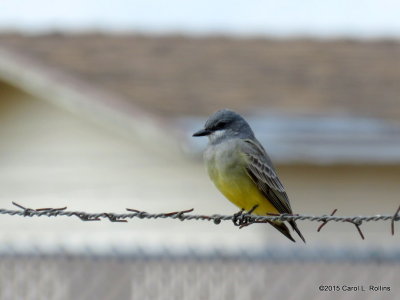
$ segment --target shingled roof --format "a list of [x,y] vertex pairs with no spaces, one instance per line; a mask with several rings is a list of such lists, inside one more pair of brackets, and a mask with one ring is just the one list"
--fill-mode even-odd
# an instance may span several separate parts
[[204,145],[190,138],[192,132],[200,127],[207,115],[218,109],[226,107],[237,110],[248,118],[275,161],[285,163],[291,162],[312,163],[400,163],[400,41],[308,40],[277,40],[250,38],[159,36],[124,35],[87,33],[83,34],[52,34],[33,36],[18,34],[0,34],[0,76],[2,80],[92,119],[117,127],[158,147],[162,144],[172,149],[199,154]]
[[302,40],[237,39],[221,37],[210,37],[192,38],[180,36],[167,36],[161,37],[133,35],[84,34],[74,35],[52,34],[37,36],[26,36],[15,34],[2,34],[0,38],[0,45],[49,66],[56,68],[83,80],[122,95],[142,108],[167,116],[190,115],[206,115],[217,108],[228,107],[244,112],[259,110],[293,114],[342,114],[396,119],[400,117],[400,41]]

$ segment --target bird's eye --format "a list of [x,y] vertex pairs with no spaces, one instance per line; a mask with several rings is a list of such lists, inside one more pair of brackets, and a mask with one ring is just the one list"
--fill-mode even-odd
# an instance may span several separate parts
[[222,120],[220,121],[214,126],[214,130],[217,130],[222,129],[226,126],[228,122],[226,120]]

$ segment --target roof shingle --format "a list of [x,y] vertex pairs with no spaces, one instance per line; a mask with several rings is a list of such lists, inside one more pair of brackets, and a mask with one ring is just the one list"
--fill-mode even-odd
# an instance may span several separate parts
[[222,106],[245,112],[260,110],[294,114],[349,114],[396,119],[400,118],[400,41],[360,41],[338,40],[327,41],[305,40],[236,39],[221,37],[192,38],[179,36],[150,37],[137,35],[93,34],[74,35],[53,34],[38,36],[26,36],[14,34],[0,35],[0,45],[35,59],[39,62],[62,70],[76,77],[125,96],[145,109],[168,116],[188,115],[206,115]]

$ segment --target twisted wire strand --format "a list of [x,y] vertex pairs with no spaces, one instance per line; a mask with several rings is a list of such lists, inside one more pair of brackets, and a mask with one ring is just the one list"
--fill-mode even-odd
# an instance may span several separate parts
[[133,219],[168,219],[166,218],[183,220],[197,220],[212,221],[216,224],[220,224],[223,221],[233,221],[233,224],[241,228],[256,223],[269,223],[275,221],[302,221],[323,222],[317,229],[318,233],[328,222],[345,222],[352,223],[356,228],[361,238],[365,239],[364,235],[360,227],[363,222],[380,221],[391,221],[391,232],[394,236],[394,223],[400,220],[400,205],[393,215],[352,216],[334,216],[338,209],[334,209],[330,215],[313,216],[315,215],[286,214],[261,216],[256,216],[246,212],[242,212],[232,215],[223,215],[219,214],[207,215],[188,214],[194,211],[192,209],[163,213],[150,213],[134,209],[127,208],[128,213],[113,213],[109,212],[97,213],[90,213],[79,211],[68,211],[67,207],[57,208],[44,208],[34,209],[25,207],[17,203],[13,202],[11,203],[20,209],[16,210],[6,209],[0,209],[0,215],[4,215],[28,217],[56,217],[61,216],[72,217],[76,217],[83,221],[99,221],[106,219],[112,222],[126,222]]
[[60,216],[73,217],[77,217],[84,221],[99,221],[103,219],[107,219],[113,222],[125,222],[129,219],[168,219],[166,218],[183,220],[199,220],[212,221],[217,224],[223,221],[231,221],[236,219],[234,218],[244,219],[248,222],[253,223],[258,223],[272,221],[301,221],[322,222],[326,223],[331,221],[336,222],[350,222],[356,224],[361,224],[362,222],[381,221],[400,221],[399,208],[394,215],[349,216],[342,216],[326,215],[317,216],[313,215],[289,214],[258,216],[244,213],[240,215],[223,215],[219,214],[205,215],[190,214],[194,209],[164,213],[150,213],[143,211],[132,209],[127,209],[128,213],[113,213],[109,212],[95,213],[91,213],[80,211],[68,211],[67,207],[57,208],[41,208],[37,209],[27,208],[14,202],[12,203],[20,209],[6,209],[0,208],[0,214],[5,215],[29,217],[56,217]]

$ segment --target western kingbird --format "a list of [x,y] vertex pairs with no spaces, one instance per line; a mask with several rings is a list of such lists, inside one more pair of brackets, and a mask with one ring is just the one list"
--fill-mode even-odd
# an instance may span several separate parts
[[[208,136],[209,142],[204,154],[204,158],[210,178],[223,195],[241,209],[258,215],[277,214],[292,214],[292,210],[285,190],[277,175],[271,160],[263,147],[256,138],[251,128],[244,118],[231,110],[224,109],[218,111],[209,117],[205,124],[204,128],[196,132],[192,136]],[[292,241],[295,242],[287,226],[281,221],[268,222]],[[305,243],[304,238],[294,221],[288,222]]]

